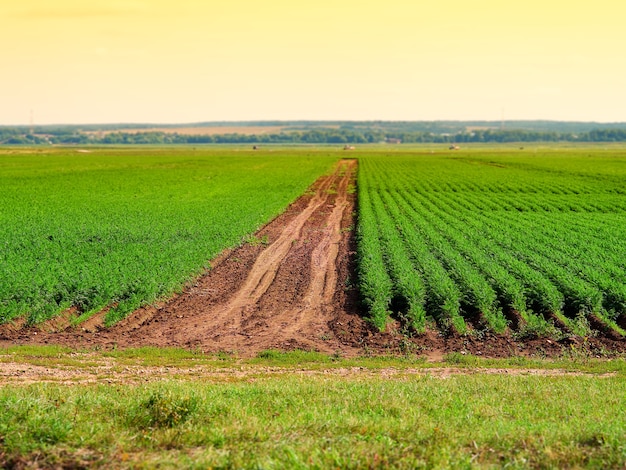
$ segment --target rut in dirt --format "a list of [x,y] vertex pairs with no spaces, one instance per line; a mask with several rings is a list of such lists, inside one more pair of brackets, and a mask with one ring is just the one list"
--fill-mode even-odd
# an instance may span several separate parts
[[[258,256],[243,285],[226,305],[221,305],[213,310],[210,320],[201,327],[207,332],[212,329],[210,324],[221,323],[228,324],[232,329],[243,330],[242,325],[248,314],[258,309],[259,301],[266,293],[278,274],[280,265],[284,263],[291,248],[301,236],[303,227],[315,211],[328,202],[329,196],[334,178],[324,180],[306,208],[289,223],[280,234],[277,240],[270,245]],[[336,284],[335,262],[337,257],[336,248],[331,254],[331,243],[337,244],[339,240],[333,238],[334,233],[340,234],[341,216],[346,205],[344,193],[343,198],[337,197],[333,211],[327,221],[327,227],[320,243],[313,249],[310,278],[311,284],[300,303],[309,309],[322,306],[322,293],[327,304],[332,298]],[[339,168],[344,170],[339,183],[338,193],[345,192],[354,162],[343,162]],[[298,318],[291,318],[291,328],[298,325]],[[327,285],[325,279],[335,280]]]
[[[286,221],[279,233],[270,238],[271,242],[258,254],[251,267],[224,303],[208,306],[192,290],[164,308],[158,318],[154,318],[135,329],[137,341],[173,344],[184,346],[199,346],[204,349],[254,352],[270,348],[283,348],[290,345],[321,350],[346,349],[339,344],[324,344],[333,335],[327,323],[334,318],[333,300],[337,285],[337,259],[343,217],[347,207],[347,189],[354,176],[356,161],[344,160],[339,163],[333,174],[321,180],[307,204],[290,220]],[[175,324],[162,329],[161,319],[176,318]],[[228,259],[232,260],[238,258],[239,253],[234,253]],[[293,273],[294,267],[301,272]]]
[[360,317],[357,311],[357,294],[350,282],[354,251],[353,233],[355,209],[356,160],[345,159],[338,162],[332,173],[319,179],[306,194],[297,200],[281,215],[257,232],[255,240],[269,240],[265,243],[246,243],[215,260],[211,270],[183,292],[165,303],[140,309],[109,329],[103,326],[104,311],[77,327],[70,326],[70,319],[57,320],[38,327],[34,337],[32,329],[19,330],[11,339],[18,343],[55,343],[75,346],[98,345],[127,347],[148,346],[197,348],[207,352],[228,351],[247,356],[269,349],[293,350],[303,349],[352,355],[360,353],[364,344],[376,336],[371,326]]
[[[339,351],[346,352],[353,347],[338,340],[330,324],[342,311],[342,300],[336,298],[340,268],[338,264],[340,245],[348,242],[341,227],[348,222],[352,226],[354,200],[348,201],[349,189],[355,182],[356,160],[341,160],[331,175],[324,177],[315,185],[313,195],[300,200],[290,211],[267,227],[267,234],[259,233],[271,241],[250,259],[249,268],[242,272],[226,269],[229,264],[236,264],[247,257],[251,247],[244,246],[234,251],[194,287],[139,324],[125,323],[114,329],[110,333],[125,335],[127,343],[197,347],[211,351],[235,351],[249,355],[270,348],[289,349],[301,348],[332,352]],[[212,286],[214,298],[222,299],[211,305],[200,293]],[[343,276],[347,276],[347,268],[343,267]]]

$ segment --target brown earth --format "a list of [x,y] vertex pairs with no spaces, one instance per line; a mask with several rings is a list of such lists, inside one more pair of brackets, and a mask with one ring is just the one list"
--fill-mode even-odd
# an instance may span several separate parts
[[302,377],[318,376],[344,378],[372,378],[401,379],[413,376],[425,376],[444,379],[460,375],[494,375],[559,377],[564,376],[589,376],[597,378],[615,377],[618,373],[612,372],[599,374],[559,369],[434,367],[429,364],[419,367],[399,368],[389,367],[383,368],[345,367],[323,368],[289,368],[240,365],[220,368],[213,365],[184,367],[176,366],[145,366],[121,364],[110,358],[106,358],[90,353],[83,358],[88,364],[44,366],[25,362],[0,362],[0,385],[27,385],[35,383],[52,383],[62,385],[90,384],[103,383],[126,385],[150,382],[174,378],[197,380],[214,383],[241,381],[253,382],[260,377],[269,378],[296,375]]
[[142,308],[111,328],[104,328],[105,310],[77,326],[72,326],[72,320],[80,314],[75,308],[42,325],[27,327],[20,323],[0,326],[0,346],[20,344],[57,344],[75,347],[133,347],[146,346],[191,348],[209,352],[233,352],[245,358],[269,349],[288,350],[304,349],[345,356],[416,353],[426,355],[432,360],[440,360],[449,352],[469,353],[485,357],[502,357],[518,355],[555,356],[574,351],[596,356],[626,352],[626,341],[601,334],[588,338],[569,337],[559,342],[546,338],[519,340],[511,333],[500,335],[481,331],[477,324],[470,335],[445,335],[433,328],[415,338],[402,334],[399,322],[391,323],[386,332],[379,332],[363,319],[355,284],[354,265],[355,245],[354,232],[356,160],[340,161],[333,174],[318,179],[309,192],[295,202],[280,216],[264,227],[248,242],[213,261],[212,269],[178,295],[163,304]]

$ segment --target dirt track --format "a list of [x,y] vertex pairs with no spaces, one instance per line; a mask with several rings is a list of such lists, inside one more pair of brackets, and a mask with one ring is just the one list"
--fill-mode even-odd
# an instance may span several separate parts
[[141,309],[113,327],[106,330],[103,325],[104,311],[76,328],[70,326],[71,317],[77,313],[69,311],[61,317],[36,328],[24,328],[18,325],[0,327],[0,344],[33,343],[49,343],[88,346],[97,345],[127,347],[148,345],[191,347],[209,351],[233,351],[246,356],[268,349],[313,349],[324,352],[351,355],[362,353],[369,342],[378,350],[380,341],[388,341],[387,335],[376,335],[356,312],[356,293],[349,286],[353,238],[352,233],[356,160],[342,160],[333,173],[318,180],[311,191],[290,206],[288,210],[257,233],[253,243],[247,243],[214,261],[212,269],[184,292],[162,305]]
[[195,348],[208,352],[235,352],[242,357],[255,355],[260,351],[270,349],[290,350],[305,349],[349,356],[388,353],[420,353],[436,360],[453,351],[493,357],[524,355],[556,356],[576,348],[594,356],[608,350],[626,352],[626,341],[607,338],[568,338],[559,343],[547,338],[518,341],[511,334],[497,335],[487,332],[464,336],[445,336],[432,329],[416,338],[409,338],[397,332],[398,324],[392,324],[386,333],[377,332],[362,317],[354,284],[354,228],[356,160],[341,160],[333,173],[318,180],[309,192],[292,204],[287,211],[260,230],[252,240],[214,260],[212,269],[182,293],[163,304],[140,309],[113,327],[105,328],[102,323],[106,312],[102,312],[76,327],[70,326],[72,317],[80,313],[73,309],[45,324],[29,328],[18,325],[0,325],[0,346],[19,344],[60,344],[75,347],[130,347],[147,346]]
[[[218,263],[210,273],[189,290],[141,322],[130,319],[112,330],[110,334],[124,336],[129,345],[142,344],[171,345],[201,348],[205,350],[245,351],[252,354],[268,348],[290,349],[297,348],[316,349],[328,352],[347,351],[350,347],[338,341],[328,324],[337,316],[335,297],[338,274],[337,260],[342,236],[341,229],[344,216],[351,207],[347,200],[347,188],[354,176],[355,161],[342,161],[333,174],[320,180],[315,189],[315,193],[291,207],[287,213],[257,234],[257,239],[269,241],[258,246],[244,246],[234,251]],[[346,265],[343,276],[348,274]]]
[[235,380],[253,381],[260,376],[265,378],[295,375],[302,377],[319,376],[338,378],[372,378],[401,379],[413,376],[425,376],[444,379],[460,375],[494,375],[559,377],[566,376],[588,376],[598,378],[616,377],[617,373],[613,372],[598,374],[560,369],[502,368],[470,368],[425,366],[398,369],[391,367],[376,369],[360,367],[310,368],[286,368],[262,366],[247,366],[241,365],[218,368],[214,366],[189,366],[191,367],[121,365],[114,360],[89,353],[83,359],[89,362],[83,366],[45,366],[19,362],[0,362],[0,385],[16,384],[25,385],[36,383],[51,383],[67,385],[104,383],[113,384],[137,384],[174,378],[198,380],[215,383],[227,382],[231,383]]

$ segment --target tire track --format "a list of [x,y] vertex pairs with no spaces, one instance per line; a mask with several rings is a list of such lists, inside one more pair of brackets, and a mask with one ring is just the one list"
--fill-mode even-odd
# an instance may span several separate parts
[[337,175],[339,170],[338,168],[332,177],[325,179],[306,208],[286,226],[276,241],[270,245],[258,256],[243,285],[227,305],[218,307],[213,311],[214,317],[201,329],[205,330],[212,327],[229,325],[231,329],[241,329],[241,323],[246,311],[254,307],[269,288],[276,277],[279,266],[283,263],[293,244],[293,240],[299,238],[304,225],[314,212],[327,202],[329,195],[328,191]]
[[[132,346],[146,345],[198,347],[208,351],[234,351],[246,355],[273,348],[287,349],[302,348],[334,352],[353,353],[359,349],[335,339],[330,323],[337,318],[338,312],[345,313],[336,303],[338,248],[343,236],[341,228],[348,202],[348,187],[355,176],[356,160],[340,160],[332,174],[319,179],[314,194],[303,207],[274,234],[275,240],[250,260],[250,266],[236,282],[227,278],[219,280],[228,284],[228,293],[217,302],[198,293],[207,291],[211,282],[220,276],[218,269],[210,273],[194,287],[153,312],[140,311],[133,315],[140,321],[129,320],[104,332],[110,339],[124,337],[124,344]],[[249,249],[244,247],[228,255],[222,263],[239,259],[239,251]],[[301,278],[296,282],[292,279],[294,268]],[[283,290],[284,285],[293,290],[289,296]],[[295,298],[293,302],[288,302],[287,297]],[[306,242],[310,237],[314,242]]]
[[299,308],[288,312],[284,315],[295,320],[288,324],[283,333],[287,335],[293,334],[300,330],[309,329],[316,323],[318,328],[322,326],[324,315],[320,315],[320,309],[324,309],[332,303],[337,286],[337,274],[336,265],[339,249],[339,244],[342,237],[341,224],[347,204],[347,193],[348,185],[355,165],[346,168],[346,172],[339,184],[334,207],[326,221],[322,239],[312,251],[311,256],[311,282]]
[[284,343],[295,342],[302,346],[327,352],[331,352],[337,349],[336,344],[327,344],[322,338],[330,339],[332,335],[329,324],[333,317],[334,299],[337,287],[337,260],[342,237],[341,224],[348,204],[347,197],[349,184],[354,174],[356,161],[343,162],[340,170],[341,176],[337,185],[337,193],[332,210],[322,223],[324,227],[321,231],[321,238],[315,246],[310,249],[311,264],[308,287],[298,304],[265,319],[263,332],[255,332],[257,324],[243,330],[243,334],[248,338],[250,344],[265,344],[270,337],[276,342]]

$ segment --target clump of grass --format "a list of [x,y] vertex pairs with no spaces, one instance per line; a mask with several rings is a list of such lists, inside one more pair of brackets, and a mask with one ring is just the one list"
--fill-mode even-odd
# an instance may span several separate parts
[[56,345],[47,345],[43,346],[39,345],[21,345],[17,346],[10,346],[1,350],[2,354],[16,355],[20,357],[47,358],[62,358],[75,351],[68,347]]
[[254,235],[246,235],[243,239],[243,243],[246,244],[253,246],[258,246],[262,245],[265,246],[269,245],[269,236],[266,234],[259,237]]
[[261,363],[271,365],[285,366],[316,363],[321,364],[333,362],[334,360],[339,359],[335,356],[330,356],[319,352],[313,351],[297,350],[288,352],[273,350],[265,350],[258,353],[256,359],[251,359],[250,362],[255,363]]
[[130,411],[129,418],[130,424],[141,429],[150,428],[172,428],[180,425],[189,419],[198,409],[199,401],[194,395],[188,396],[179,396],[170,389],[166,388],[159,388],[151,393],[149,397],[138,404]]

